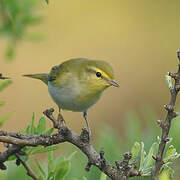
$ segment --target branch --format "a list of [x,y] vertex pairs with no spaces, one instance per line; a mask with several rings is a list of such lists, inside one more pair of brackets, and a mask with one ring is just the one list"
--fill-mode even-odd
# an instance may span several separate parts
[[15,155],[17,158],[17,164],[19,165],[20,162],[25,168],[27,172],[27,175],[31,177],[35,180],[39,180],[38,176],[37,178],[36,176],[32,170],[27,164],[25,161],[23,161],[18,153],[15,154]]
[[[179,114],[173,110],[176,102],[176,98],[178,93],[180,89],[180,63],[179,61],[178,68],[178,72],[176,73],[169,72],[169,76],[170,76],[175,79],[175,82],[173,87],[170,87],[170,91],[171,97],[170,102],[169,104],[164,106],[164,107],[167,111],[167,115],[164,121],[162,120],[158,120],[157,122],[161,128],[162,130],[161,137],[161,141],[159,145],[158,152],[156,156],[152,158],[154,158],[156,162],[155,161],[155,166],[152,172],[152,180],[157,180],[157,178],[160,172],[161,168],[164,163],[163,162],[163,156],[166,145],[169,140],[168,136],[171,126],[172,119],[176,117]],[[180,49],[179,51],[178,49],[177,54],[179,60],[180,62]]]
[[2,73],[0,73],[0,79],[11,79],[8,77],[3,77]]
[[[0,155],[0,163],[4,165],[5,166],[3,163],[7,160],[9,156],[18,152],[22,147],[27,146],[38,146],[40,145],[45,146],[49,146],[65,142],[69,142],[77,147],[87,156],[88,160],[88,161],[86,168],[85,168],[88,172],[93,164],[95,166],[97,167],[108,176],[113,180],[128,180],[129,177],[136,176],[140,176],[140,172],[138,172],[135,168],[135,163],[130,164],[129,161],[131,158],[131,154],[129,153],[125,153],[123,162],[116,161],[116,167],[113,166],[104,156],[104,152],[103,148],[100,152],[101,153],[96,152],[94,148],[91,144],[89,138],[89,134],[87,130],[86,129],[82,129],[80,136],[78,135],[67,127],[63,125],[59,127],[59,124],[56,129],[58,129],[58,133],[51,135],[28,135],[14,132],[0,131],[0,142],[2,142],[12,144],[4,154],[7,156],[3,157]],[[50,118],[53,123],[53,125],[57,125],[58,123],[59,122],[55,122],[55,118],[54,118],[52,113],[53,113],[52,109],[48,110],[47,110],[43,113],[49,118]],[[16,150],[12,150],[12,146],[14,149]]]

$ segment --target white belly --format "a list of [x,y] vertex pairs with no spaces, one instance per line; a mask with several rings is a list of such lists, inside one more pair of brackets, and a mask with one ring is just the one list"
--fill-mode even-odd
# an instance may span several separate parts
[[57,87],[53,86],[49,81],[48,85],[48,89],[51,96],[54,101],[58,106],[61,109],[71,110],[72,111],[83,112],[87,110],[88,110],[88,108],[92,106],[99,98],[93,101],[84,103],[78,99],[78,95],[81,94],[82,96],[81,89],[77,88],[72,88],[72,86],[61,87]]

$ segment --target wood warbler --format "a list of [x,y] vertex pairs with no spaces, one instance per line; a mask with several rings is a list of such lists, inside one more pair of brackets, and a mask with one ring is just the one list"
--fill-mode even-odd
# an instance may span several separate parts
[[25,76],[37,79],[39,79],[45,83],[48,87],[49,92],[52,98],[59,108],[59,114],[61,109],[69,110],[77,112],[83,112],[83,113],[89,133],[91,134],[90,128],[88,120],[88,116],[87,112],[89,108],[97,102],[101,95],[104,90],[111,86],[119,87],[119,84],[114,81],[114,74],[111,65],[104,61],[100,60],[92,60],[84,58],[77,58],[75,59],[71,59],[66,61],[59,65],[52,67],[52,68],[49,74],[35,74],[23,75]]

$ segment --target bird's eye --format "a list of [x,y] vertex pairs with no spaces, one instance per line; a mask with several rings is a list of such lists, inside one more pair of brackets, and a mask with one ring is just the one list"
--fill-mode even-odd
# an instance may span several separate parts
[[97,77],[101,77],[101,73],[100,72],[96,72],[96,75]]

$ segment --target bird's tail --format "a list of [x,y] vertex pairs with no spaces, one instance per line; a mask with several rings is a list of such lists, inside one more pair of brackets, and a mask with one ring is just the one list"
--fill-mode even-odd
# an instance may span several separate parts
[[30,74],[24,75],[22,76],[33,78],[38,79],[42,81],[46,84],[48,85],[48,74],[43,73],[41,74]]

